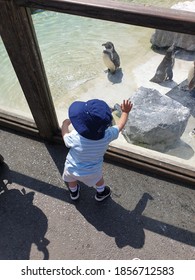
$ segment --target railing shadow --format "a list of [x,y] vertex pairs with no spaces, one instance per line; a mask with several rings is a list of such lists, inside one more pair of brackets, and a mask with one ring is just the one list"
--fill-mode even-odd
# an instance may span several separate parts
[[43,253],[43,259],[49,259],[49,253],[47,249],[47,246],[50,242],[44,237],[47,231],[48,225],[47,218],[41,210],[33,204],[34,192],[26,193],[24,189],[20,190],[11,188],[12,178],[14,182],[14,177],[8,166],[5,163],[1,165],[0,174],[0,245],[0,260],[28,260],[30,256],[31,245],[34,243],[39,251]]

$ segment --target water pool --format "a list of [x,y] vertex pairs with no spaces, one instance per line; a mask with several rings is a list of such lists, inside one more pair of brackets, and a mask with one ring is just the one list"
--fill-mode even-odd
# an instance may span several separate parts
[[[149,38],[151,30],[138,27],[92,19],[79,17],[58,13],[45,11],[45,12],[35,14],[32,16],[41,51],[48,79],[56,109],[61,106],[61,102],[63,101],[63,97],[67,95],[74,96],[74,90],[80,86],[83,87],[87,81],[94,79],[100,75],[104,69],[101,56],[102,50],[101,44],[109,40],[113,41],[122,58],[123,66],[128,63],[133,63],[133,58],[139,48],[140,55],[144,55],[150,47]],[[10,61],[0,37],[0,58],[1,62],[0,81],[0,107],[12,111],[18,112],[19,114],[31,116],[31,114]],[[169,7],[178,1],[173,0],[155,1],[157,0],[149,1],[141,1],[141,3]],[[122,0],[122,2],[140,3],[140,1]],[[125,59],[131,55],[131,62]]]

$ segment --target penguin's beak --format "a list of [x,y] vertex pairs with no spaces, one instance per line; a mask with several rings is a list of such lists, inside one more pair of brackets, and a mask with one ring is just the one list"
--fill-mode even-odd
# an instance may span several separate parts
[[104,46],[107,44],[105,43],[103,44],[101,45]]

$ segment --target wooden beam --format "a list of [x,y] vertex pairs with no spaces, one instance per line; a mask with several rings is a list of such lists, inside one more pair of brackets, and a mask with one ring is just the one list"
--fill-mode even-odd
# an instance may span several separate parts
[[195,18],[194,13],[184,11],[165,8],[154,7],[149,5],[138,5],[127,3],[118,2],[109,0],[105,1],[101,0],[73,0],[69,1],[63,0],[15,0],[18,5],[41,9],[49,10],[54,11],[75,15],[105,20],[140,26],[172,31],[189,34],[195,34]]
[[[35,123],[32,119],[13,113],[5,111],[1,109],[0,110],[0,128],[2,128],[9,129],[13,131],[22,133],[22,134],[34,137],[40,139],[44,139],[46,138],[41,135],[40,135],[39,131]],[[61,130],[59,129],[53,136],[52,138],[49,138],[50,143],[51,142],[63,144],[63,140],[61,134]]]
[[178,165],[172,165],[160,159],[158,160],[150,158],[150,159],[142,155],[140,157],[138,154],[134,153],[130,153],[126,151],[116,148],[110,146],[105,155],[105,159],[108,160],[112,162],[117,162],[127,166],[131,166],[138,169],[145,171],[150,172],[158,176],[160,175],[160,176],[173,180],[178,180],[178,182],[184,182],[192,184],[192,186],[195,186],[195,172],[186,168],[184,168]]
[[31,136],[40,138],[40,136],[39,132],[35,123],[31,120],[15,114],[9,112],[8,114],[6,111],[0,110],[0,127],[13,130],[13,131],[20,132],[26,135],[30,135]]
[[22,116],[11,112],[8,112],[4,110],[0,109],[0,125],[4,120],[10,122],[17,124],[20,124],[30,128],[36,129],[38,131],[37,127],[33,120],[29,118],[25,117]]
[[20,83],[31,111],[40,134],[43,138],[52,138],[58,129],[58,123],[52,99],[47,80],[43,64],[32,21],[29,9],[16,5],[16,1],[10,0],[1,2],[0,13],[0,33]]
[[110,146],[108,150],[108,153],[113,154],[116,156],[119,155],[123,157],[124,159],[127,158],[132,160],[133,161],[135,160],[143,163],[147,163],[149,165],[154,166],[158,169],[162,169],[173,172],[177,173],[182,174],[195,179],[195,170],[193,166],[192,167],[190,171],[190,168],[185,166],[185,167],[176,163],[176,161],[173,162],[173,161],[164,160],[159,157],[157,158],[159,159],[152,157],[149,153],[148,155],[144,154],[145,155],[141,154],[135,153],[135,151],[131,151],[122,149],[119,147]]

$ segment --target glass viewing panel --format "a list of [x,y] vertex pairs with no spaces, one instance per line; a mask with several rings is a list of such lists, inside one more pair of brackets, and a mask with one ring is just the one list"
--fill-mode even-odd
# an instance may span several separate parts
[[[75,100],[85,101],[94,98],[104,99],[111,108],[115,109],[113,113],[114,121],[117,122],[120,112],[120,108],[117,104],[121,103],[123,99],[131,98],[135,103],[128,126],[118,139],[112,142],[112,146],[125,150],[148,156],[149,157],[193,170],[195,165],[195,144],[193,130],[195,126],[194,118],[195,98],[188,88],[188,73],[193,69],[193,62],[195,58],[195,48],[178,46],[178,36],[170,32],[166,33],[152,29],[81,17],[46,11],[38,12],[33,15],[33,20],[47,75],[60,126],[63,120],[67,115],[69,105]],[[102,55],[104,48],[102,44],[108,41],[113,42],[116,50],[119,54],[121,63],[115,74],[111,74],[104,63]],[[168,68],[162,63],[163,59],[167,53],[171,53]],[[185,35],[190,36],[187,41],[184,34],[180,34],[184,43],[193,41],[195,36]],[[175,49],[170,51],[166,51],[171,46]],[[159,77],[152,79],[158,72]]]
[[1,63],[0,80],[0,109],[9,112],[22,116],[22,117],[26,117],[32,120],[33,120],[33,117],[30,110],[27,102],[24,95],[19,82],[16,75],[4,45],[2,40],[0,36],[0,59]]

